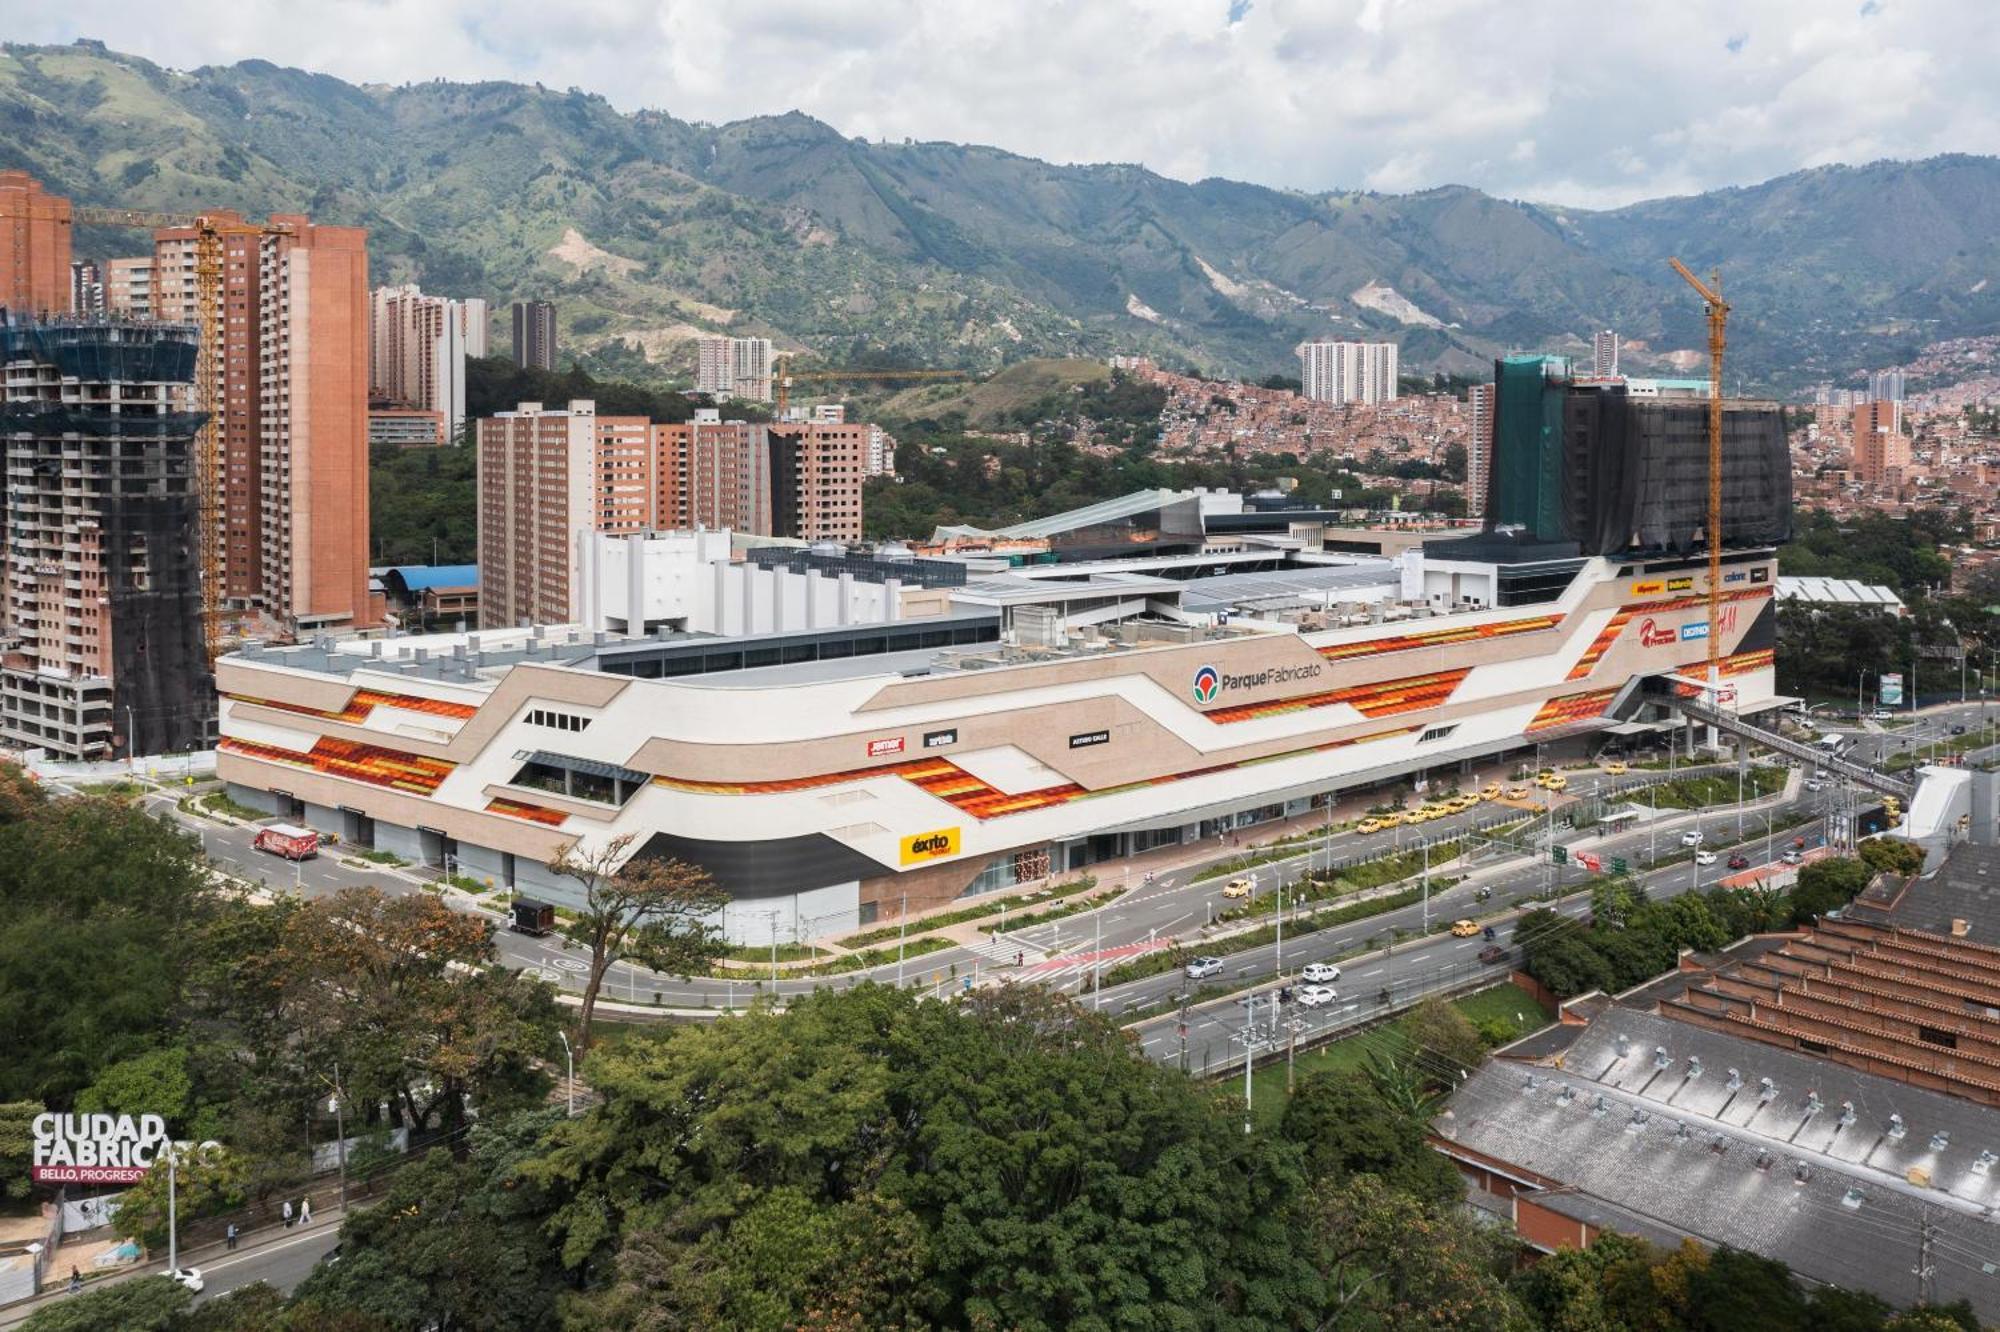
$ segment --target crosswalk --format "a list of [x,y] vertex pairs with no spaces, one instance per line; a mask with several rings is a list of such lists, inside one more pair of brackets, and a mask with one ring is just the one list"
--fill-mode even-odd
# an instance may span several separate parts
[[980,935],[963,945],[969,951],[991,963],[1004,966],[1013,966],[1018,956],[1022,965],[1030,967],[1044,962],[1050,955],[1045,951],[1013,938],[996,940],[989,935]]
[[1158,940],[1150,942],[1141,941],[1121,946],[1048,958],[1038,964],[1026,967],[1021,974],[1022,978],[1045,984],[1059,984],[1068,978],[1090,975],[1098,966],[1108,970],[1119,963],[1148,952],[1172,946],[1172,940]]

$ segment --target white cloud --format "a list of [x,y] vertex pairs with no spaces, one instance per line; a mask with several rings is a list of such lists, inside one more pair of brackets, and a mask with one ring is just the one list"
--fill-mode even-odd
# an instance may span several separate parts
[[59,42],[89,36],[178,68],[257,57],[369,82],[506,77],[603,93],[624,110],[652,106],[688,119],[719,121],[797,108],[853,135],[970,141],[1064,162],[1135,161],[1187,180],[1212,174],[1307,190],[1471,184],[1499,194],[1590,206],[1760,179],[1821,162],[2000,150],[2000,85],[1985,69],[2000,36],[2000,8],[1985,0],[1874,0],[1861,6],[1816,0],[1684,0],[1676,4],[1608,6],[1601,0],[1257,0],[1095,0],[625,0],[226,0],[0,0],[0,31],[14,41]]

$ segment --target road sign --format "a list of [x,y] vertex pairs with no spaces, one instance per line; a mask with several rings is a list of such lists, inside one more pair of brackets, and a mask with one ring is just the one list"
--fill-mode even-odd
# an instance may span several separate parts
[[1551,852],[1552,863],[1559,865],[1565,864],[1568,859],[1568,849],[1563,846],[1553,846]]
[[1625,874],[1629,872],[1629,861],[1623,857],[1614,857],[1612,861],[1612,872],[1616,874]]

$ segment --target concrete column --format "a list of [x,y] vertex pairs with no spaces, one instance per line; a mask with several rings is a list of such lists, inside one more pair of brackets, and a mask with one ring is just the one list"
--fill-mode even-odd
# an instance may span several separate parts
[[728,633],[727,616],[730,562],[722,559],[713,565],[714,577],[713,583],[712,624],[704,626],[714,633]]
[[884,584],[884,597],[883,622],[892,623],[900,620],[900,593],[902,584],[900,579],[890,578]]
[[821,575],[817,569],[808,569],[804,575],[804,621],[806,629],[815,629],[821,627],[821,617],[819,603],[823,587]]
[[646,560],[646,543],[642,536],[635,534],[625,537],[627,548],[627,632],[638,636],[645,632],[646,612],[645,580]]
[[854,579],[852,573],[842,572],[837,577],[837,625],[846,626],[853,622],[852,604]]
[[758,572],[757,567],[746,563],[740,566],[742,575],[741,602],[742,626],[740,632],[747,634],[757,632],[756,603]]

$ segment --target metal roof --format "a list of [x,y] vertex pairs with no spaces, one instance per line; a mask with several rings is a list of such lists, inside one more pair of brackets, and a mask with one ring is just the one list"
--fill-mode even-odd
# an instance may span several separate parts
[[1901,610],[1905,603],[1887,586],[1863,584],[1857,580],[1815,576],[1779,576],[1776,594],[1780,599],[1829,604],[1843,604]]
[[1654,1233],[1678,1233],[1780,1259],[1807,1279],[1874,1292],[1899,1305],[1909,1303],[1923,1228],[1930,1225],[1936,1301],[1968,1298],[1985,1321],[2000,1317],[2000,1230],[1986,1217],[2000,1200],[2000,1115],[1989,1107],[1653,1014],[1614,1006],[1598,1017],[1552,1067],[1493,1060],[1464,1083],[1433,1127],[1444,1140],[1569,1187],[1525,1196],[1540,1205],[1619,1229],[1623,1212]]
[[399,579],[408,591],[417,592],[440,588],[476,587],[479,583],[479,573],[477,564],[410,566],[395,566],[382,571],[384,579],[392,577]]
[[1373,560],[1346,565],[1313,566],[1267,572],[1214,575],[1192,579],[1183,584],[1182,606],[1188,610],[1204,611],[1263,603],[1294,603],[1305,600],[1317,605],[1326,600],[1328,593],[1387,585],[1400,586],[1400,572],[1391,560]]
[[1172,503],[1196,498],[1196,491],[1157,488],[1135,492],[1038,519],[1030,520],[999,529],[996,535],[1012,538],[1043,538],[1083,528],[1120,520],[1155,510]]

